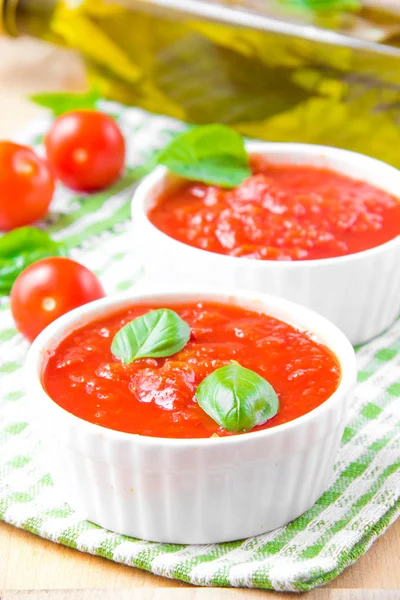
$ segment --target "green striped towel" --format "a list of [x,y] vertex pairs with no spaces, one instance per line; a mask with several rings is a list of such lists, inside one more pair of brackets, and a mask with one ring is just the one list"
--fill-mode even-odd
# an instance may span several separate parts
[[[28,344],[15,332],[7,298],[0,305],[0,519],[58,543],[161,575],[200,585],[252,587],[288,591],[305,591],[329,582],[366,551],[397,517],[400,504],[400,320],[383,335],[358,350],[358,383],[353,394],[348,422],[329,488],[311,510],[295,521],[271,533],[236,542],[203,546],[184,546],[153,543],[121,536],[82,520],[65,503],[53,485],[40,454],[40,445],[31,422],[34,410],[28,390],[24,392],[22,371]],[[100,276],[109,294],[125,290],[134,284],[142,287],[140,260],[130,254],[129,205],[134,179],[133,167],[143,161],[147,154],[165,142],[171,132],[183,127],[179,122],[109,103],[102,107],[117,115],[129,141],[128,176],[112,190],[85,199],[60,188],[57,193],[51,212],[43,225],[57,239],[63,239],[70,248],[70,255],[90,268]],[[40,146],[40,139],[49,123],[44,120],[35,122],[18,141]]]

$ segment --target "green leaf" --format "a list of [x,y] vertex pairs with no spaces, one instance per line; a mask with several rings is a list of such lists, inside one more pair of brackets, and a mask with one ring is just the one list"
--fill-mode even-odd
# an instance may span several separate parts
[[47,233],[36,228],[28,226],[16,229],[6,234],[0,238],[0,295],[8,295],[14,282],[17,277],[26,267],[40,259],[52,256],[66,256],[66,251],[63,245],[54,241]]
[[111,350],[114,355],[122,360],[125,365],[137,359],[150,357],[154,358],[170,356],[181,350],[186,344],[190,337],[190,326],[180,318],[178,314],[168,309],[157,309],[149,312],[133,320],[124,326],[117,332],[112,341]]
[[56,117],[66,112],[79,109],[91,109],[96,108],[97,101],[101,98],[97,90],[93,89],[83,93],[68,93],[60,92],[35,94],[30,96],[30,99],[37,104],[51,110]]
[[290,6],[298,7],[317,12],[347,11],[348,10],[357,10],[361,8],[360,0],[281,0],[282,4]]
[[236,132],[227,126],[220,124],[213,124],[196,127],[177,136],[158,154],[157,160],[158,164],[162,164],[175,173],[185,178],[226,187],[234,187],[238,185],[251,174],[248,157],[242,137]]
[[277,414],[279,407],[278,397],[270,384],[263,378],[256,373],[235,362],[231,364],[218,369],[205,378],[197,388],[196,395],[198,403],[205,412],[221,426],[228,431],[247,431],[258,425],[262,424]]

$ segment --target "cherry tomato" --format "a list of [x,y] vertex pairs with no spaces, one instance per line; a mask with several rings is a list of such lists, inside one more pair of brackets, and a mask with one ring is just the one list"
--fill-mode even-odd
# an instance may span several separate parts
[[75,308],[105,296],[104,291],[98,279],[89,269],[70,259],[61,257],[53,257],[40,260],[27,267],[17,278],[11,290],[11,311],[17,328],[29,341],[33,341],[44,328],[57,318]]
[[76,110],[62,115],[55,120],[45,140],[47,156],[58,178],[68,187],[79,191],[90,192],[102,189],[108,186],[120,177],[124,167],[125,153],[125,143],[124,138],[115,120],[103,113],[93,110]]
[[0,141],[0,230],[9,230],[32,223],[45,215],[52,198],[54,190],[54,179],[47,161],[37,156],[32,149],[9,141]]

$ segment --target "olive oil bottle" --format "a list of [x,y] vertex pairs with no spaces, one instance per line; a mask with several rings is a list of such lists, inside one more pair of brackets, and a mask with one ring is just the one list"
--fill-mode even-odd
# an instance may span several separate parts
[[[0,30],[9,35],[33,35],[55,43],[73,47],[83,55],[92,84],[106,97],[193,123],[222,122],[232,125],[245,135],[276,141],[294,141],[333,145],[372,155],[400,167],[400,13],[394,0],[342,0],[241,0],[67,0],[0,0],[1,15]],[[327,10],[310,10],[314,4]]]

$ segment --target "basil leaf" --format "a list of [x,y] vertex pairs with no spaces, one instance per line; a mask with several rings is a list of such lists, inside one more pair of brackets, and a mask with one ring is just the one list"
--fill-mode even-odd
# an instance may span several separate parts
[[30,96],[30,99],[37,104],[51,110],[56,117],[66,112],[79,109],[91,109],[96,108],[97,102],[100,98],[98,91],[94,89],[84,93],[68,93],[60,92],[35,94]]
[[316,12],[325,12],[359,10],[361,7],[359,0],[281,0],[282,2],[293,6],[302,8]]
[[148,357],[156,358],[170,356],[181,350],[186,344],[190,337],[190,327],[177,313],[168,309],[158,309],[145,314],[133,320],[124,326],[117,332],[112,341],[111,350],[115,357],[121,358],[123,363],[127,364],[137,359]]
[[8,295],[14,282],[17,277],[26,267],[40,259],[52,256],[65,256],[66,252],[65,247],[61,244],[54,241],[47,233],[36,228],[27,226],[19,228],[8,233],[0,238],[0,295]]
[[221,426],[228,431],[247,431],[258,425],[262,424],[277,414],[279,407],[278,397],[270,384],[263,378],[256,373],[243,367],[236,362],[216,370],[203,380],[197,389],[196,396],[198,403],[205,412]]
[[225,187],[234,187],[238,185],[251,175],[248,156],[241,135],[223,124],[213,124],[196,127],[182,133],[174,138],[158,155],[157,162],[165,166],[173,172],[187,179],[191,179]]

